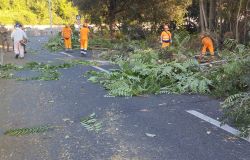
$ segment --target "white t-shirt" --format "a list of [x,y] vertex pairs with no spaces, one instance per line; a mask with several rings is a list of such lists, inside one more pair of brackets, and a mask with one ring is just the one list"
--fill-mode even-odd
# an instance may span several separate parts
[[11,39],[15,40],[13,41],[15,42],[19,42],[25,38],[26,39],[28,39],[26,33],[20,28],[16,28],[11,34]]

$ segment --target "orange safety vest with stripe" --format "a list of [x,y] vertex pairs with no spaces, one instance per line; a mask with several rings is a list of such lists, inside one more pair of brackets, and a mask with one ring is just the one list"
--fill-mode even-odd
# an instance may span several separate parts
[[161,34],[161,36],[162,42],[169,43],[171,42],[172,38],[172,36],[170,32],[168,31],[163,31]]

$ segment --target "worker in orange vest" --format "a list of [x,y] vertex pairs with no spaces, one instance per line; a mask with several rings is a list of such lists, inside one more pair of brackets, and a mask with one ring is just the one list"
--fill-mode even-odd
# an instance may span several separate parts
[[211,57],[209,61],[214,60],[214,46],[212,38],[207,34],[203,33],[200,34],[200,35],[202,47],[201,53],[199,57],[199,61],[201,61],[204,57],[207,51],[208,50],[210,54]]
[[161,38],[162,48],[164,48],[169,47],[172,42],[172,36],[169,30],[169,29],[168,25],[164,25],[164,30],[161,34]]
[[86,22],[82,25],[84,26],[80,29],[80,42],[81,54],[85,55],[87,54],[88,42],[88,38],[90,31],[88,27],[88,25]]
[[72,44],[71,40],[72,34],[72,28],[71,30],[70,25],[66,24],[68,25],[64,25],[66,26],[62,29],[61,35],[64,40],[65,49],[66,51],[71,50],[72,50]]

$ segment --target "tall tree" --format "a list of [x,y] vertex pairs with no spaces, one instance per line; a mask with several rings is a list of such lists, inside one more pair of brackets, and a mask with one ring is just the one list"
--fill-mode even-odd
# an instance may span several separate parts
[[[76,6],[85,13],[87,13],[92,19],[94,14],[95,15],[99,14],[99,18],[101,16],[105,23],[109,25],[111,38],[112,36],[113,38],[114,28],[117,24],[126,24],[124,23],[130,24],[130,23],[142,25],[144,23],[151,25],[153,30],[157,29],[160,24],[169,22],[174,19],[179,24],[183,24],[184,16],[186,12],[186,8],[190,5],[192,0],[177,0],[179,1],[173,0],[125,0],[127,1],[121,0],[74,0]],[[97,19],[96,15],[94,19]]]
[[239,27],[240,15],[242,7],[243,0],[240,0],[238,11],[237,15],[236,24],[236,28],[235,26],[236,30],[235,32],[236,36],[236,40],[239,41]]
[[215,29],[215,24],[216,10],[216,6],[217,0],[210,0],[209,3],[210,1],[209,6],[209,29],[210,31],[214,31]]

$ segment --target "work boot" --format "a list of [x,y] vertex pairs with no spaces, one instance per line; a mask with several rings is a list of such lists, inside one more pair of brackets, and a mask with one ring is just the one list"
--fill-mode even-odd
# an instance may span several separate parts
[[87,54],[87,50],[84,50],[85,54],[86,56]]
[[83,49],[79,52],[83,55],[86,55],[85,49],[84,51]]

